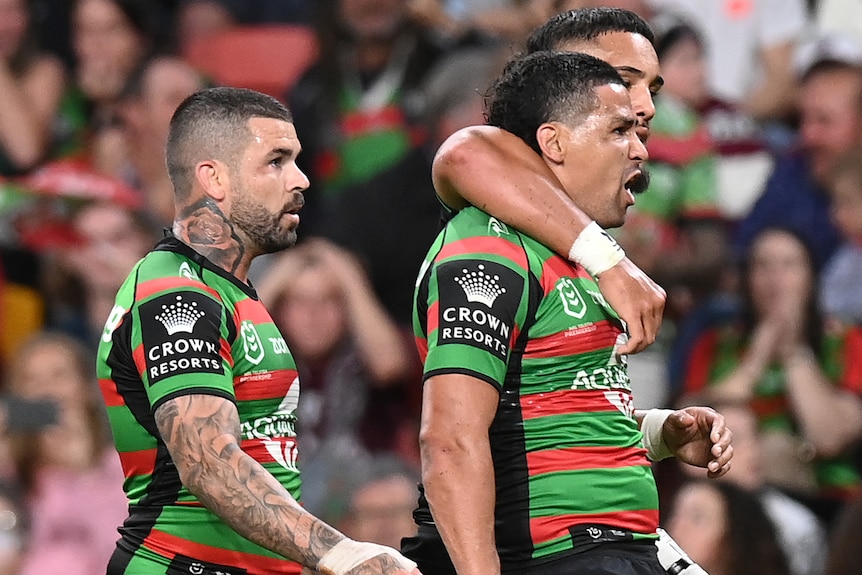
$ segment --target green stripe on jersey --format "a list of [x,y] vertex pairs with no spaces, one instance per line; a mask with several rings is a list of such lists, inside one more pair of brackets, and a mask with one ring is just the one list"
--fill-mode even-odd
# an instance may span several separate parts
[[[135,572],[140,562],[142,572],[159,572],[152,564],[166,565],[174,555],[194,557],[197,544],[246,553],[240,565],[225,566],[258,574],[255,558],[268,560],[276,556],[240,536],[204,507],[180,482],[155,425],[153,409],[174,396],[197,393],[220,396],[237,404],[243,450],[267,469],[297,499],[300,491],[295,430],[299,388],[295,361],[272,320],[253,290],[173,238],[164,240],[137,265],[119,291],[114,309],[102,335],[97,362],[98,377],[111,382],[102,385],[113,435],[127,478],[124,484],[132,515],[121,532],[125,549],[137,550],[127,572]],[[158,554],[140,546],[153,528],[164,535]],[[283,560],[274,570],[270,560],[266,572],[299,572],[295,565]],[[196,557],[204,562],[213,558]]]

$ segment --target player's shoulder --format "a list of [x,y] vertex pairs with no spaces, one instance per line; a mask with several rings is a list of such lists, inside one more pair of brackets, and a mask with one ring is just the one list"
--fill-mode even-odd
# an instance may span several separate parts
[[139,301],[153,298],[176,292],[194,292],[221,303],[222,297],[218,290],[218,286],[212,286],[210,281],[205,281],[203,268],[185,253],[170,249],[159,249],[160,243],[156,249],[147,254],[138,264],[134,277],[135,300]]
[[447,225],[456,235],[478,237],[494,237],[513,242],[520,243],[524,236],[517,230],[498,218],[473,206],[469,206],[457,212]]
[[445,258],[454,257],[458,258],[474,256],[479,257],[491,256],[509,259],[519,264],[525,264],[525,236],[501,220],[475,207],[468,207],[460,211],[446,226],[441,254]]

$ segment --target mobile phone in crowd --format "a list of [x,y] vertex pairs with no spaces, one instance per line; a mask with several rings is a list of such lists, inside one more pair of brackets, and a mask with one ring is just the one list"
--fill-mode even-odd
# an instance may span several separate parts
[[58,423],[59,417],[58,407],[55,401],[39,399],[29,399],[9,394],[0,396],[0,411],[4,412],[5,430],[8,433],[34,432]]

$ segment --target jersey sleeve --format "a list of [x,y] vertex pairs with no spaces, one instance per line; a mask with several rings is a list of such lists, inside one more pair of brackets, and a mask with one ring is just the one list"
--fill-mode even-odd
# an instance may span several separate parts
[[506,239],[494,237],[478,237],[459,241],[444,248],[431,267],[427,300],[428,351],[425,361],[424,378],[447,373],[458,373],[470,375],[501,388],[505,381],[508,363],[516,345],[525,317],[528,269],[518,259],[524,258],[522,248]]
[[198,289],[193,285],[161,290],[138,300],[132,311],[134,317],[132,339],[134,360],[153,410],[165,401],[183,395],[198,393],[221,396],[235,401],[231,365],[230,345],[226,342],[229,333],[226,310],[219,297],[211,288],[201,284]]
[[843,368],[840,380],[840,384],[841,388],[856,395],[862,396],[862,328],[853,325],[848,331],[844,339],[843,346]]

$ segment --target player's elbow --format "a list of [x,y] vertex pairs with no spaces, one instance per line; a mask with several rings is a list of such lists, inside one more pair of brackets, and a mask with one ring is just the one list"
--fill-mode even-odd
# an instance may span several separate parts
[[436,473],[451,466],[458,466],[465,462],[469,461],[488,449],[487,433],[482,437],[474,437],[468,432],[454,432],[450,429],[422,424],[419,435],[419,444],[424,477],[426,471],[432,474]]

